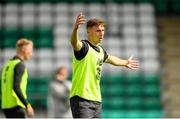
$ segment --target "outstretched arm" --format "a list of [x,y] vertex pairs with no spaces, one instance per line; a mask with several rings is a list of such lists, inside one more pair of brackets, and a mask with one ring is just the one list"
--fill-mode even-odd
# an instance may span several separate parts
[[80,26],[80,25],[85,23],[85,19],[83,14],[81,12],[77,17],[74,27],[73,31],[71,35],[71,44],[73,48],[75,51],[79,51],[82,47],[82,42],[79,40],[78,35],[78,30]]
[[108,57],[105,62],[111,64],[115,66],[124,66],[130,69],[135,70],[137,69],[139,65],[137,61],[132,59],[134,58],[132,56],[128,58],[128,60],[121,59],[115,56],[109,55],[108,56]]

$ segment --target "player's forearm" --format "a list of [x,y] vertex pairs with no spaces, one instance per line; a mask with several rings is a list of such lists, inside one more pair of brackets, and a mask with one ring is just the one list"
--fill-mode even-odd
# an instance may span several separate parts
[[71,43],[72,47],[76,50],[78,50],[80,40],[79,42],[78,30],[79,29],[75,27],[73,30],[73,31],[71,35]]
[[109,63],[115,66],[127,66],[128,62],[127,60],[122,59],[115,56],[109,56],[107,60],[107,63]]

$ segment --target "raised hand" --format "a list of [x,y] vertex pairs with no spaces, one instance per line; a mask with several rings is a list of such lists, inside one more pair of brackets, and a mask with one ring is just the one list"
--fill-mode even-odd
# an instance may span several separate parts
[[130,56],[127,61],[128,61],[127,65],[125,66],[128,67],[129,69],[136,70],[137,70],[139,66],[139,63],[135,60],[133,60],[133,56]]
[[85,17],[82,13],[82,11],[77,17],[75,24],[75,28],[77,28],[77,30],[80,26],[80,25],[84,24],[86,20],[85,21]]

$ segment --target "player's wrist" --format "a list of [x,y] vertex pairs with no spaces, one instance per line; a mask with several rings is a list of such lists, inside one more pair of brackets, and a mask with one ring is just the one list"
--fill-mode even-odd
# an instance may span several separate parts
[[76,22],[74,25],[74,30],[76,30],[80,27],[79,26]]
[[128,59],[127,61],[126,59],[125,64],[124,66],[127,67],[129,63]]

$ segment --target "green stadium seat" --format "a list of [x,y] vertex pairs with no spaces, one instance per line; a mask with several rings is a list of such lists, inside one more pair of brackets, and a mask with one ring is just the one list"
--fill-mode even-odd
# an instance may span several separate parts
[[144,3],[152,3],[152,0],[136,0],[139,1],[137,2],[141,4]]
[[113,2],[120,3],[136,3],[136,0],[113,0]]
[[136,110],[144,108],[143,107],[143,99],[139,97],[131,97],[133,98],[129,97],[126,101],[126,108],[128,109],[132,109]]
[[18,0],[22,3],[28,3],[26,4],[30,3],[34,3],[38,0]]
[[34,78],[29,78],[27,86],[27,92],[28,94],[35,93],[36,93],[36,80],[32,79]]
[[160,82],[160,76],[156,74],[147,74],[142,77],[144,83],[147,84],[159,84]]
[[36,99],[30,96],[28,96],[28,102],[34,107],[36,107],[38,103]]
[[21,0],[6,0],[6,3],[17,3]]
[[0,39],[1,37],[0,44],[0,49],[4,48],[3,47],[3,41],[4,43],[3,34],[3,29],[0,29]]
[[44,27],[36,29],[38,30],[38,33],[39,37],[44,36],[51,36],[52,38],[53,33],[53,29],[50,27]]
[[144,112],[144,118],[164,118],[164,116],[163,111],[155,110],[150,110],[152,111],[148,111]]
[[38,34],[38,38],[34,40],[35,43],[37,48],[52,48],[53,46],[53,32],[52,28],[48,28],[50,27],[46,28],[48,27],[44,28],[39,28],[37,32],[38,32],[37,36]]
[[4,48],[15,48],[16,46],[16,42],[18,39],[18,38],[11,36],[7,36],[9,37],[4,37],[3,44],[2,43],[3,47]]
[[5,28],[3,29],[3,33],[4,37],[13,36],[11,37],[17,36],[18,36],[18,34],[19,32],[17,28],[11,27],[13,28]]
[[15,28],[6,28],[1,30],[3,30],[2,39],[3,39],[2,46],[2,47],[7,48],[14,48],[16,46],[16,42],[18,39],[19,35],[19,31]]
[[104,96],[107,97],[109,96],[108,93],[109,95],[108,91],[110,86],[108,85],[103,84],[101,87],[101,92],[103,96],[104,98]]
[[148,110],[160,110],[162,108],[161,105],[160,101],[161,102],[159,99],[159,98],[148,98],[144,99],[144,103],[143,101],[144,105],[144,108]]
[[0,49],[3,49],[4,47],[4,41],[3,37],[1,37],[2,39],[0,41]]
[[[105,3],[107,1],[103,0],[85,0],[84,3],[97,3],[95,4],[101,3]],[[73,1],[76,3],[76,1],[74,0]]]
[[102,113],[102,118],[121,118],[125,117],[125,111],[123,110],[103,110]]
[[49,80],[45,78],[40,78],[40,79],[36,81],[36,84],[38,88],[38,92],[44,95],[45,93],[45,96],[48,92],[48,82]]
[[127,86],[125,90],[126,90],[126,91],[125,95],[131,97],[136,96],[137,97],[138,96],[142,96],[143,94],[143,89],[141,84],[131,84]]
[[180,14],[180,1],[178,0],[173,0],[171,1],[172,3],[172,8],[174,12],[178,14],[179,12]]
[[108,81],[107,79],[108,84],[121,84],[125,82],[125,77],[121,75],[110,75],[112,76],[107,76],[108,78],[107,77]]
[[145,115],[144,111],[138,110],[103,110],[102,113],[102,118],[144,118],[145,116]]
[[108,106],[109,98],[108,97],[102,96],[102,106],[103,110],[106,109],[110,108],[108,107],[109,105]]
[[[72,3],[72,0],[51,0],[50,3]],[[43,0],[38,1],[41,2],[43,2]],[[50,0],[45,0],[49,3],[48,1]]]
[[119,4],[123,3],[124,0],[112,0],[113,2]]
[[153,97],[160,96],[160,89],[159,85],[155,85],[154,83],[154,85],[152,84],[150,85],[148,85],[144,87],[143,94],[148,97]]
[[107,98],[103,97],[102,104],[103,111],[104,110],[117,110],[122,109],[122,111],[125,107],[125,102],[124,98],[120,97],[108,97],[110,98],[105,97]]
[[165,0],[154,0],[154,2],[155,10],[159,13],[167,13],[168,9],[168,2]]
[[116,97],[118,98],[115,97],[113,98],[109,98],[109,102],[108,100],[107,104],[109,108],[108,109],[116,110],[114,109],[119,110],[126,108],[125,107],[125,102],[124,98]]
[[35,28],[26,28],[22,29],[21,33],[21,37],[24,38],[26,38],[33,41],[37,38],[36,37]]
[[102,76],[100,80],[100,84],[103,85],[109,84],[109,78],[108,80],[107,76]]
[[140,84],[142,80],[141,79],[141,75],[139,74],[134,74],[128,75],[128,73],[125,77],[125,82],[128,84],[132,84],[132,83],[136,84]]
[[70,2],[75,3],[87,3],[91,1],[89,0],[69,0]]
[[112,76],[103,75],[101,79],[101,84],[106,84],[104,85],[109,84],[107,85],[113,84],[111,85],[116,84],[123,84],[125,79],[122,75],[110,75]]
[[107,94],[105,94],[111,97],[112,96],[120,96],[124,95],[125,91],[125,87],[122,85],[120,84],[116,84],[118,85],[111,85],[107,90]]
[[47,108],[47,98],[45,97],[46,98],[42,98],[38,100],[38,105],[43,108]]
[[126,110],[125,118],[143,118],[144,116],[144,112],[140,110],[128,110],[127,112]]
[[1,35],[0,33],[2,40],[0,41],[1,45],[0,43],[0,48],[14,48],[16,44],[16,41],[20,38],[26,38],[33,41],[36,48],[38,47],[42,48],[40,47],[48,47],[52,48],[53,46],[53,33],[51,29],[49,28],[43,28],[38,30],[38,31],[34,28],[24,28],[20,29],[16,28],[4,28],[6,29],[1,29]]
[[36,39],[35,38],[35,43],[37,48],[52,48],[53,46],[53,42],[52,38],[49,38],[45,36],[41,37],[40,37]]
[[37,1],[37,3],[49,3],[51,1],[48,0],[35,0],[35,3]]
[[27,91],[30,102],[37,107],[39,106],[41,107],[45,107],[43,108],[47,107],[47,99],[48,89],[48,85],[49,79],[52,79],[49,77],[30,77],[28,81],[29,82],[28,84]]

